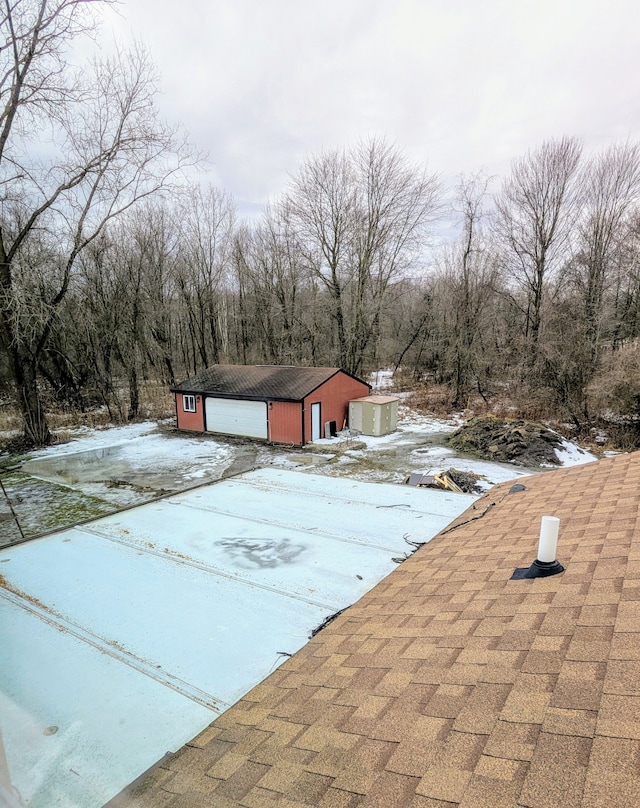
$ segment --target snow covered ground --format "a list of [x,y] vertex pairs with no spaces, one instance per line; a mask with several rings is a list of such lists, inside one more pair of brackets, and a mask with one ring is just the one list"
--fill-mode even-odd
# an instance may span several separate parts
[[555,452],[560,462],[560,465],[565,467],[583,464],[597,460],[595,455],[566,440],[562,440],[562,449],[556,449]]
[[[181,490],[194,484],[219,479],[233,461],[237,447],[211,436],[191,436],[159,430],[154,421],[98,430],[86,428],[78,429],[70,442],[35,452],[22,471],[82,490],[86,494],[120,505],[134,504],[149,498],[148,489],[158,492]],[[459,427],[463,421],[460,416],[444,419],[429,417],[401,405],[397,432],[381,437],[359,436],[355,438],[341,437],[317,441],[313,446],[324,451],[315,455],[306,450],[295,450],[255,443],[256,466],[291,468],[337,477],[347,476],[357,480],[401,483],[409,473],[416,471],[428,474],[451,468],[480,475],[480,488],[487,489],[495,484],[531,473],[534,469],[524,469],[515,465],[483,461],[461,456],[443,444],[445,436]],[[565,440],[562,449],[556,452],[562,467],[596,460],[594,455]]]
[[[462,415],[441,419],[419,414],[401,402],[397,432],[381,437],[342,437],[319,441],[303,449],[271,446],[258,441],[228,440],[219,436],[175,433],[170,422],[161,425],[151,422],[102,429],[78,428],[69,442],[33,452],[18,472],[3,478],[26,536],[44,532],[119,508],[143,503],[161,494],[176,492],[235,473],[256,468],[278,468],[366,482],[401,484],[411,473],[431,474],[450,470],[478,475],[477,490],[487,490],[496,484],[539,471],[508,464],[483,461],[460,455],[446,446],[446,437],[463,423]],[[562,466],[588,462],[597,458],[565,440],[558,456]],[[0,545],[19,539],[15,521],[4,503],[0,500]],[[387,377],[381,376],[376,383],[384,385]]]
[[[460,427],[464,420],[459,414],[445,420],[419,414],[402,403],[399,407],[398,430],[381,438],[360,435],[353,439],[334,439],[317,441],[314,445],[328,449],[352,442],[354,448],[345,450],[336,455],[333,463],[314,469],[314,473],[328,474],[334,476],[350,475],[360,480],[401,483],[411,472],[436,473],[452,468],[462,472],[469,472],[479,476],[478,487],[484,491],[496,484],[533,473],[540,469],[526,469],[516,465],[479,460],[463,456],[444,445],[445,437]],[[597,459],[594,455],[565,440],[562,449],[556,451],[561,467],[590,462]],[[363,444],[363,448],[357,448],[358,444]]]

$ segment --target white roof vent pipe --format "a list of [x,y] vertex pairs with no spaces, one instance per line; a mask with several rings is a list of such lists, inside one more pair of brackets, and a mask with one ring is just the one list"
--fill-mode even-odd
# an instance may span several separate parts
[[538,546],[537,558],[529,568],[517,568],[511,576],[511,580],[530,578],[546,577],[560,573],[564,571],[564,567],[558,562],[556,557],[558,536],[560,522],[559,518],[552,516],[543,516],[541,520],[540,534]]

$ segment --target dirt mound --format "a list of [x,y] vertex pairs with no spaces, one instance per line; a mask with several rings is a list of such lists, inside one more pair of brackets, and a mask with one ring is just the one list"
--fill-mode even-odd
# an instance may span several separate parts
[[521,420],[506,420],[488,416],[473,418],[449,437],[448,445],[458,451],[468,453],[480,458],[500,462],[508,462],[526,466],[531,466],[547,464],[559,465],[559,461],[554,449],[562,446],[561,436],[538,423]]

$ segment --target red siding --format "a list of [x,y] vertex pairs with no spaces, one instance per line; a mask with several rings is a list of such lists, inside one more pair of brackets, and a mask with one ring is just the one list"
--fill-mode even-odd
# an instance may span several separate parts
[[337,429],[341,430],[348,416],[348,402],[356,398],[360,398],[369,394],[369,387],[363,382],[356,380],[344,373],[339,372],[304,399],[304,417],[305,423],[304,432],[305,442],[309,442],[311,438],[311,404],[321,402],[321,436],[324,437],[324,425],[326,421],[336,421]]
[[302,445],[302,406],[300,402],[287,402],[269,401],[268,409],[269,441],[276,443],[287,443],[297,445]]
[[[324,422],[335,421],[338,429],[342,429],[348,414],[348,402],[369,395],[368,385],[339,372],[304,399],[304,403],[296,402],[268,401],[268,438],[270,442],[298,445],[311,441],[311,404],[321,403],[321,435],[324,436]],[[185,412],[183,405],[183,393],[176,393],[177,429],[200,432],[205,432],[204,403],[202,394],[195,395],[196,403],[196,412]]]
[[185,412],[183,406],[183,394],[176,392],[176,402],[177,424],[178,429],[192,431],[203,432],[205,428],[204,423],[204,404],[202,395],[195,395],[196,412]]

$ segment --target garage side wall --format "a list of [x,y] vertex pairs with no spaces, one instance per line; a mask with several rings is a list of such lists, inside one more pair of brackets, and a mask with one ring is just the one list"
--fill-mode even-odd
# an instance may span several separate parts
[[367,384],[351,377],[344,373],[338,373],[304,399],[304,417],[305,429],[304,434],[305,442],[311,441],[312,430],[311,417],[311,403],[321,402],[321,434],[324,438],[324,423],[332,420],[336,422],[337,430],[341,430],[348,416],[348,406],[350,400],[369,395],[369,388]]
[[203,432],[205,428],[204,425],[204,406],[203,397],[198,394],[191,397],[195,400],[195,412],[189,412],[184,410],[184,398],[182,393],[175,393],[176,404],[177,428],[181,430]]
[[290,402],[268,401],[269,441],[276,443],[284,443],[298,445],[302,445],[302,404],[298,402]]

